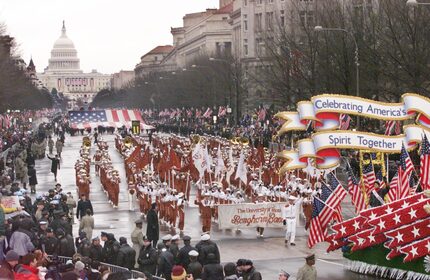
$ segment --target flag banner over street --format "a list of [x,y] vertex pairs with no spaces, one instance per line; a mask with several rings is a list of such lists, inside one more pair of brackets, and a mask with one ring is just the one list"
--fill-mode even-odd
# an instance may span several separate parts
[[96,128],[97,126],[116,127],[120,127],[125,126],[129,129],[132,125],[132,121],[136,120],[140,121],[141,128],[146,129],[152,129],[152,127],[145,124],[142,118],[141,114],[139,110],[129,110],[125,109],[121,110],[109,109],[104,110],[78,111],[68,111],[69,118],[72,128],[77,129],[81,129]]

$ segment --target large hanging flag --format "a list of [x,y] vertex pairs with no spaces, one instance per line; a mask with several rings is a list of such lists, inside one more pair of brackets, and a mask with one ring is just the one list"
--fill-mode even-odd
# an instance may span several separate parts
[[424,190],[430,189],[430,144],[427,138],[427,137],[425,133],[421,144],[420,159],[420,181],[421,189]]
[[95,128],[99,126],[119,127],[125,126],[129,129],[132,125],[132,121],[136,120],[140,121],[140,125],[142,129],[153,129],[154,127],[147,125],[142,118],[139,110],[129,110],[125,109],[121,110],[109,109],[104,110],[78,111],[69,111],[68,114],[70,124],[72,129],[84,129]]

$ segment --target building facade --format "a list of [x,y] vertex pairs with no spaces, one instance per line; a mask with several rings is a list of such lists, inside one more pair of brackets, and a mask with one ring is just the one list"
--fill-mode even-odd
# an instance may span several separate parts
[[111,85],[112,89],[117,90],[118,90],[127,86],[131,84],[134,80],[135,76],[135,72],[134,71],[130,71],[122,70],[120,72],[112,74]]
[[55,89],[58,92],[63,94],[69,101],[69,109],[83,104],[89,104],[100,89],[111,89],[111,75],[106,74],[102,74],[93,69],[90,73],[84,73],[80,68],[80,61],[78,57],[77,51],[72,40],[67,37],[65,24],[63,20],[63,26],[61,32],[61,36],[55,41],[48,64],[43,73],[39,73],[38,76],[44,87],[51,91]]

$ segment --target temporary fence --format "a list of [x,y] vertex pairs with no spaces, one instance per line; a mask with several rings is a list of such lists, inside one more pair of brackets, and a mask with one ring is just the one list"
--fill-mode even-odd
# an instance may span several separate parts
[[[106,263],[101,262],[100,264],[105,266],[109,268],[109,271],[114,272],[121,272],[128,273],[130,274],[132,279],[141,278],[146,278],[154,280],[165,280],[167,279],[156,276],[152,276],[148,277],[145,273],[135,270],[130,270],[124,267],[114,265]],[[70,257],[61,256],[57,256],[59,262],[64,264],[68,261],[73,259]],[[48,256],[51,257],[53,256]]]

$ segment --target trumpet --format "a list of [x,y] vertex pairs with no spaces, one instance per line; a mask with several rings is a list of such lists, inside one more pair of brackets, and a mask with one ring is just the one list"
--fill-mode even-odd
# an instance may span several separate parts
[[132,144],[132,140],[130,136],[126,136],[124,140],[124,146],[128,148],[129,148],[131,147],[133,143]]
[[92,147],[91,146],[91,141],[89,137],[88,136],[84,136],[86,137],[83,137],[83,146],[87,147],[88,148]]
[[239,139],[239,143],[244,146],[250,145],[249,144],[249,139],[245,137],[240,137]]

